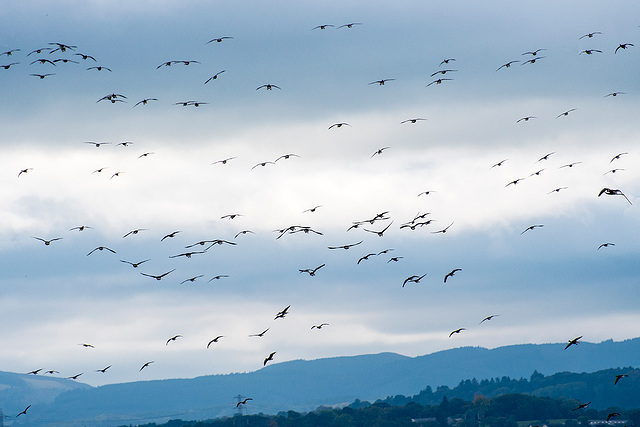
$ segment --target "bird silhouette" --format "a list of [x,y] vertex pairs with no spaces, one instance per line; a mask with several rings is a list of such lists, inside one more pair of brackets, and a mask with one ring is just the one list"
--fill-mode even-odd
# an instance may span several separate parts
[[586,34],[578,38],[580,39],[587,38],[591,38],[595,36],[593,35],[598,35],[603,34],[600,32],[593,32]]
[[323,30],[329,27],[334,27],[334,25],[329,24],[325,24],[323,25],[319,25],[311,29],[312,31],[316,29],[320,29]]
[[250,334],[249,337],[263,337],[270,328],[268,328],[263,331],[259,333],[254,334]]
[[628,374],[619,374],[615,376],[614,386],[615,385],[621,380],[619,379],[621,379],[628,376]]
[[20,416],[21,415],[26,415],[26,414],[28,410],[31,406],[32,405],[28,405],[25,409],[16,415],[16,418]]
[[615,49],[614,54],[618,52],[619,48],[620,49],[626,50],[628,46],[635,46],[631,43],[621,43],[623,44],[619,44],[619,46]]
[[138,105],[146,105],[151,101],[158,101],[158,99],[156,98],[145,98],[135,104],[133,107],[135,107]]
[[225,159],[216,161],[212,163],[211,164],[211,165],[220,163],[221,164],[225,165],[226,164],[231,160],[238,158],[236,157],[230,157]]
[[556,115],[556,119],[564,116],[568,116],[569,114],[570,113],[576,110],[576,108],[573,108],[561,113],[557,116]]
[[391,221],[385,228],[380,231],[371,230],[364,228],[362,229],[365,231],[379,235],[377,236],[379,237],[383,237],[384,234],[389,228],[393,223],[393,221]]
[[349,244],[338,246],[330,246],[327,248],[332,250],[335,249],[343,249],[347,250],[364,242],[362,240],[356,243]]
[[565,347],[564,349],[566,350],[568,348],[573,345],[577,345],[579,344],[579,340],[583,337],[581,336],[574,338],[568,341],[568,343]]
[[302,273],[306,272],[307,273],[311,276],[315,276],[316,272],[321,268],[325,266],[325,264],[323,264],[313,269],[299,269],[300,273]]
[[213,343],[217,343],[219,339],[223,338],[225,336],[217,336],[217,337],[209,341],[207,345],[207,348],[209,348],[209,346]]
[[174,269],[171,270],[160,275],[154,275],[143,273],[141,271],[141,275],[153,278],[159,281],[164,277],[174,271],[176,270]]
[[87,255],[88,256],[95,252],[96,251],[102,251],[106,250],[110,252],[115,254],[116,252],[114,250],[104,246],[98,246],[89,252]]
[[498,71],[503,68],[510,68],[511,65],[515,63],[522,62],[518,60],[512,60],[514,61],[510,61],[500,66],[496,71]]
[[35,239],[41,241],[47,246],[49,246],[52,242],[64,239],[60,237],[49,239],[45,239],[38,237],[32,237]]
[[135,229],[130,231],[123,236],[121,237],[124,238],[125,238],[131,235],[136,235],[140,232],[142,231],[146,231],[149,229],[143,228],[138,228],[140,229]]
[[594,53],[602,53],[602,51],[601,50],[593,49],[586,49],[582,51],[581,50],[580,54],[585,54],[590,55]]
[[352,126],[348,123],[342,122],[341,123],[337,123],[333,124],[327,128],[330,129],[335,128],[333,127],[339,128],[343,126]]
[[605,187],[598,193],[598,197],[599,197],[604,194],[607,195],[620,195],[624,197],[628,202],[631,206],[633,204],[632,203],[628,198],[621,190],[617,189],[613,189]]
[[327,323],[322,323],[318,325],[313,325],[312,324],[311,329],[321,329],[325,326],[330,325]]
[[224,40],[231,39],[233,39],[233,37],[227,36],[222,36],[224,37],[220,37],[212,39],[205,43],[206,44],[208,44],[214,42],[220,43],[221,42]]
[[428,119],[422,118],[411,118],[413,119],[408,119],[401,122],[401,124],[408,123],[414,124],[418,122],[419,121],[425,121]]
[[262,88],[264,88],[267,90],[272,90],[273,88],[280,89],[280,90],[282,89],[278,86],[273,84],[264,84],[260,86],[255,89],[258,90]]
[[611,246],[615,246],[615,244],[614,243],[606,242],[608,243],[603,243],[598,246],[597,250],[599,250],[604,247],[605,248]]
[[461,271],[463,270],[459,268],[455,268],[457,269],[454,269],[450,272],[445,275],[444,278],[444,283],[446,283],[448,279],[448,278],[453,277],[456,272]]
[[352,28],[355,25],[362,25],[362,23],[356,22],[352,22],[354,23],[345,24],[338,26],[337,29],[344,28],[344,27],[348,28]]
[[106,371],[113,365],[108,365],[108,366],[102,369],[99,369],[94,372],[97,372],[106,373]]
[[187,282],[194,282],[199,278],[204,276],[202,275],[198,275],[184,280],[179,284],[183,284]]
[[245,405],[249,400],[253,400],[252,398],[248,397],[244,399],[244,400],[237,402],[236,407],[239,407],[241,405]]
[[142,264],[149,261],[151,259],[147,259],[137,262],[132,262],[125,260],[120,260],[120,262],[126,263],[131,265],[133,268],[137,268]]
[[431,232],[433,234],[442,233],[442,234],[446,233],[449,228],[455,223],[453,222],[446,227],[440,230]]
[[144,363],[140,369],[139,368],[139,372],[146,368],[147,367],[151,364],[155,362],[153,361],[149,361],[145,363]]
[[167,345],[172,341],[176,341],[177,339],[182,337],[182,335],[175,335],[167,340],[165,345]]
[[378,80],[368,83],[369,85],[376,84],[380,85],[385,85],[386,82],[396,80],[392,78],[393,79],[384,79]]
[[500,316],[498,315],[492,315],[488,316],[483,319],[482,320],[479,324],[481,324],[486,321],[488,321],[494,318],[495,317]]
[[609,163],[611,163],[615,160],[616,160],[620,159],[623,155],[627,155],[629,153],[627,152],[623,152],[616,155],[611,159]]
[[273,358],[276,353],[275,351],[273,352],[272,352],[264,359],[263,366],[267,366],[266,365],[269,361],[273,361],[274,360]]
[[583,404],[580,404],[575,408],[572,409],[572,411],[576,411],[578,410],[587,408],[587,407],[591,402],[592,401]]
[[464,328],[459,328],[455,330],[450,333],[449,336],[450,337],[455,334],[457,334],[463,331],[463,330],[467,330]]
[[288,305],[288,306],[279,312],[278,312],[274,318],[274,320],[276,320],[280,318],[284,318],[288,313],[288,311],[291,306],[292,305]]
[[524,230],[521,233],[521,235],[528,231],[533,230],[536,228],[540,228],[545,226],[541,224],[535,224],[537,225],[532,225],[528,227]]

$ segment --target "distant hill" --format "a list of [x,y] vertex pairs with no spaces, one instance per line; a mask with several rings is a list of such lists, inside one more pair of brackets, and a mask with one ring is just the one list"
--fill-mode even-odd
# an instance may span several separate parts
[[21,425],[95,425],[141,424],[152,421],[166,421],[172,418],[191,419],[206,419],[235,414],[234,396],[240,394],[254,398],[246,407],[248,413],[275,413],[288,410],[304,412],[320,406],[350,403],[357,399],[370,400],[383,399],[388,396],[417,394],[428,386],[452,386],[471,378],[487,379],[507,376],[511,378],[529,378],[534,371],[547,375],[563,372],[590,372],[619,367],[640,367],[640,337],[620,342],[609,340],[596,344],[583,342],[564,351],[565,344],[529,344],[508,346],[492,349],[477,347],[463,347],[412,358],[392,353],[320,359],[309,361],[299,360],[274,364],[254,372],[238,374],[206,376],[190,379],[177,379],[115,384],[98,387],[79,387],[59,394],[51,404],[45,400],[35,401],[36,389],[24,385],[21,398],[13,399],[0,395],[2,407],[6,415],[23,410],[26,402],[34,402],[28,417],[21,418]]

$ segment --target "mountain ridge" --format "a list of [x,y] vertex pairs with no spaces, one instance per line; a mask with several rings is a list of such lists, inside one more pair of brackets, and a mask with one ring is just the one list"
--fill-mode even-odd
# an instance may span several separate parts
[[[507,376],[513,378],[527,378],[535,371],[547,375],[559,372],[591,372],[611,368],[640,366],[640,361],[635,355],[640,354],[640,337],[618,342],[611,340],[595,343],[583,342],[564,351],[565,344],[519,344],[488,349],[481,347],[460,347],[415,357],[410,357],[388,352],[375,354],[326,358],[313,360],[295,360],[273,364],[253,372],[202,376],[189,379],[170,379],[114,384],[92,387],[73,382],[77,387],[60,393],[51,400],[34,403],[29,416],[20,420],[35,425],[118,425],[138,422],[161,421],[171,418],[207,419],[235,414],[236,408],[233,395],[241,394],[253,398],[248,408],[254,413],[276,413],[283,410],[308,411],[322,405],[348,404],[357,399],[364,400],[382,399],[388,396],[417,394],[428,386],[453,386],[463,380],[474,378],[493,378]],[[17,406],[11,407],[5,399],[0,380],[0,398],[6,413],[16,413],[30,403],[28,393],[22,396],[25,400]],[[24,378],[24,374],[13,374]]]

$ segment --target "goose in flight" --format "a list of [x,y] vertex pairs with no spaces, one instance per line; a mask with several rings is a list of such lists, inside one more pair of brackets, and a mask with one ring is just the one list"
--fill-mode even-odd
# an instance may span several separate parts
[[439,70],[431,74],[430,77],[432,77],[439,74],[444,75],[449,72],[456,72],[459,70],[448,69],[444,69],[446,70]]
[[139,262],[136,262],[136,263],[125,260],[120,260],[121,262],[126,263],[130,265],[134,268],[138,268],[139,266],[140,265],[150,260],[151,259],[146,259]]
[[156,98],[146,98],[136,103],[133,107],[137,107],[136,106],[141,104],[143,105],[147,105],[149,101],[158,101],[158,99]]
[[25,409],[16,415],[16,418],[20,416],[21,415],[26,415],[27,411],[31,406],[32,405],[28,405]]
[[249,337],[263,337],[270,328],[268,328],[263,331],[259,333],[254,334],[250,334]]
[[96,62],[96,60],[93,56],[81,53],[74,53],[75,56],[79,56],[84,60],[90,59]]
[[163,241],[168,238],[172,238],[176,236],[177,234],[181,232],[182,231],[177,230],[170,233],[161,238],[161,241]]
[[488,316],[483,319],[482,320],[479,324],[481,324],[486,321],[488,321],[494,318],[495,317],[500,316],[498,315],[492,315]]
[[548,159],[551,155],[555,154],[555,152],[551,152],[543,156],[539,159],[536,162],[536,163],[544,160],[548,160]]
[[96,348],[93,345],[85,343],[79,343],[81,344],[77,344],[85,348]]
[[214,280],[219,280],[223,278],[230,277],[227,275],[217,275],[213,277],[207,282],[210,282]]
[[24,174],[28,173],[29,170],[33,170],[33,168],[27,168],[20,170],[17,176],[19,178],[24,172]]
[[538,53],[542,51],[547,50],[542,48],[534,51],[528,51],[523,53],[522,55],[528,55],[537,56]]
[[430,232],[433,234],[442,233],[442,234],[446,233],[449,228],[455,223],[453,222],[443,229],[436,231]]
[[88,256],[90,255],[97,250],[99,251],[103,251],[106,250],[111,252],[115,254],[116,252],[114,250],[104,246],[99,246],[90,251],[87,255]]
[[325,264],[323,264],[313,269],[300,269],[299,272],[301,273],[305,272],[309,274],[311,276],[315,276],[316,272],[321,268],[325,266]]
[[238,237],[240,235],[248,234],[249,233],[254,234],[256,233],[250,230],[241,230],[243,231],[239,231],[234,237],[234,239]]
[[151,364],[155,362],[154,361],[150,361],[145,363],[144,363],[140,369],[139,372],[146,368],[147,367]]
[[154,275],[143,273],[141,271],[141,275],[153,278],[159,281],[164,277],[174,271],[176,270],[174,269],[160,275]]
[[615,97],[619,95],[623,95],[627,93],[623,92],[616,91],[608,94],[603,97],[605,98],[611,96],[611,97]]
[[386,232],[393,223],[393,221],[391,221],[383,230],[379,231],[371,230],[364,228],[362,229],[365,231],[379,235],[377,236],[379,237],[383,237],[384,232]]
[[615,385],[621,380],[619,379],[621,379],[628,376],[627,374],[619,374],[615,376],[614,386]]
[[212,39],[205,43],[206,44],[208,44],[214,42],[220,43],[221,42],[224,40],[231,39],[233,39],[233,37],[228,36],[225,36],[221,37]]
[[626,169],[620,168],[614,168],[616,169],[611,169],[604,173],[603,175],[605,175],[609,173],[611,173],[615,174],[615,173],[620,171],[624,171]]
[[77,380],[79,376],[83,375],[83,373],[78,373],[78,374],[68,377],[65,379],[70,379]]
[[620,195],[624,197],[628,202],[631,206],[633,204],[632,203],[622,191],[618,189],[613,189],[604,187],[599,193],[598,196],[599,198],[602,194],[609,195]]
[[224,70],[220,71],[212,76],[203,83],[206,84],[213,80],[216,80],[220,74],[224,73],[227,70]]
[[52,76],[56,74],[54,73],[40,74],[34,73],[29,75],[33,76],[38,77],[41,79],[43,79],[49,76]]
[[249,400],[253,400],[252,398],[248,397],[243,400],[238,402],[237,401],[236,407],[240,407],[238,406],[242,405],[246,404]]
[[182,335],[176,335],[172,337],[167,340],[165,345],[167,345],[172,341],[176,341],[177,339],[182,337]]
[[530,64],[534,64],[538,60],[546,58],[545,56],[540,56],[533,58],[526,61],[521,64],[522,65]]
[[323,25],[319,25],[311,29],[311,31],[316,30],[314,29],[319,29],[323,30],[329,27],[334,27],[334,25],[329,24],[325,24]]
[[572,411],[576,411],[578,410],[587,408],[587,406],[592,402],[586,402],[588,403],[581,404],[575,408],[572,409]]
[[262,88],[264,88],[267,90],[272,90],[273,88],[282,89],[278,86],[273,84],[264,84],[260,86],[255,89],[258,90]]
[[[11,49],[11,50],[0,53],[0,56],[7,55],[5,56],[10,56],[15,52],[17,52],[21,50],[19,49]],[[46,49],[48,48],[43,48]],[[39,53],[41,52],[36,52]]]
[[496,163],[492,166],[490,167],[492,168],[502,166],[502,164],[508,160],[509,159],[504,159]]
[[302,213],[310,212],[313,213],[319,208],[323,206],[321,205],[317,205],[313,207],[305,210]]
[[301,157],[298,155],[293,153],[289,153],[289,154],[282,155],[278,157],[275,161],[276,162],[281,159],[289,159],[292,157]]
[[343,249],[347,250],[354,246],[356,246],[364,242],[362,240],[356,243],[337,246],[329,246],[328,249]]
[[627,152],[623,152],[621,153],[620,153],[616,155],[611,159],[609,163],[611,163],[615,160],[617,160],[621,158],[621,156],[629,154]]
[[312,324],[311,329],[322,329],[323,325],[324,326],[330,325],[327,323],[322,323],[318,325],[313,325]]
[[62,240],[63,239],[59,237],[50,239],[48,240],[38,237],[33,237],[34,239],[42,241],[46,246],[48,246],[53,242],[58,240]]
[[356,22],[352,22],[354,23],[345,24],[338,26],[337,29],[344,28],[344,27],[348,28],[352,28],[355,25],[362,25],[362,23]]
[[575,109],[577,108],[573,108],[571,109],[566,111],[562,113],[557,116],[556,115],[556,119],[564,116],[568,116],[570,112],[577,110]]
[[464,328],[459,328],[455,330],[450,333],[449,336],[450,338],[453,334],[457,334],[464,330],[467,330]]
[[267,366],[266,365],[269,361],[273,361],[274,360],[273,358],[276,353],[275,351],[273,352],[272,352],[264,359],[263,366]]
[[413,119],[408,119],[401,122],[401,124],[408,123],[414,124],[418,122],[419,121],[425,121],[429,119],[421,118],[411,118]]
[[428,87],[434,84],[438,85],[442,84],[443,81],[450,81],[454,79],[444,78],[440,78],[433,81],[426,85],[426,87]]
[[511,65],[515,63],[522,62],[518,60],[512,60],[514,61],[510,61],[500,66],[496,71],[498,71],[503,68],[510,68]]
[[328,128],[329,130],[333,128],[334,127],[339,128],[346,125],[351,127],[352,126],[348,123],[342,122],[341,123],[337,123],[333,124]]
[[274,320],[276,320],[280,318],[284,318],[288,313],[288,311],[291,306],[292,305],[288,305],[288,306],[279,312],[278,312],[274,318]]
[[523,231],[522,230],[521,235],[528,231],[532,230],[536,228],[540,228],[545,226],[541,224],[535,224],[537,225],[532,225],[528,227]]
[[142,228],[138,228],[140,229],[135,229],[125,234],[122,238],[125,238],[130,235],[136,235],[140,232],[142,231],[146,231],[149,229]]
[[202,254],[206,252],[207,251],[190,251],[192,252],[187,252],[175,255],[169,256],[169,258],[177,258],[183,256],[187,258],[191,258],[193,254]]
[[108,366],[102,369],[95,370],[95,372],[107,373],[105,372],[113,365],[108,365]]
[[527,117],[523,117],[517,120],[516,123],[518,123],[522,121],[526,122],[532,119],[538,118],[535,116],[525,116]]
[[579,161],[580,162],[574,162],[560,166],[559,168],[564,168],[566,167],[571,168],[576,165],[579,164],[583,163]]
[[461,271],[463,270],[459,268],[455,268],[457,269],[454,269],[450,272],[445,275],[444,278],[444,282],[445,284],[448,279],[448,278],[453,277],[456,272]]
[[4,65],[0,65],[0,67],[4,68],[6,70],[10,68],[10,67],[14,65],[18,65],[19,63],[20,62],[15,62],[13,63],[6,64]]
[[375,81],[368,83],[369,85],[376,84],[380,85],[385,85],[385,83],[389,81],[393,81],[396,79],[392,78],[390,79],[383,79]]
[[263,162],[262,162],[255,165],[251,168],[252,170],[258,167],[263,167],[267,165],[268,164],[275,164],[275,162],[267,161]]
[[228,163],[229,161],[237,158],[237,156],[233,157],[231,157],[216,161],[210,164],[212,165],[217,164],[219,163],[224,165]]
[[505,188],[509,186],[510,185],[516,185],[525,178],[518,178],[512,181],[511,181],[505,185]]
[[187,282],[194,282],[199,278],[204,276],[202,275],[197,275],[199,276],[195,276],[184,280],[179,284],[183,284]]
[[618,50],[621,49],[625,50],[626,48],[630,46],[635,46],[631,43],[622,43],[624,44],[619,44],[619,46],[615,49],[614,54],[617,53]]
[[426,273],[421,276],[413,275],[405,279],[402,286],[404,288],[407,283],[411,282],[416,283],[416,284],[420,282],[420,280],[426,276]]
[[454,58],[448,58],[443,60],[442,60],[440,64],[438,65],[441,66],[445,64],[448,64],[449,62],[456,61]]
[[587,38],[591,38],[595,35],[599,35],[603,33],[600,32],[593,32],[586,34],[578,38],[580,39]]
[[212,343],[217,343],[219,339],[223,338],[225,336],[217,336],[217,337],[209,341],[207,345],[207,348],[209,348]]
[[570,346],[579,344],[579,340],[583,337],[581,336],[574,338],[568,341],[568,344],[564,347],[565,350],[570,347]]
[[361,261],[368,260],[371,256],[375,256],[378,254],[374,253],[369,253],[362,257],[357,261],[357,265],[359,265]]
[[614,243],[606,242],[608,243],[603,243],[598,246],[597,250],[598,250],[604,247],[605,248],[611,246],[615,246],[615,244]]
[[556,188],[548,192],[547,194],[551,194],[555,192],[555,193],[560,192],[560,191],[568,188],[569,187],[559,187],[557,188]]
[[595,49],[587,49],[582,51],[581,50],[580,54],[585,54],[590,55],[594,53],[602,53],[602,51]]
[[385,146],[387,147],[383,147],[377,150],[372,154],[370,158],[372,158],[377,155],[381,155],[383,151],[391,147]]
[[88,67],[87,70],[97,69],[95,70],[99,71],[105,70],[111,72],[113,71],[109,68],[104,66],[95,66],[91,67]]

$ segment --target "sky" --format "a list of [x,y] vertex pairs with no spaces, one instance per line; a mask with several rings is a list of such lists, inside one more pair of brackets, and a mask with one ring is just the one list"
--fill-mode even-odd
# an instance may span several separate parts
[[[0,16],[0,53],[0,82],[0,344],[0,370],[23,373],[38,369],[93,385],[255,371],[274,350],[273,362],[387,352],[417,356],[455,347],[564,342],[581,335],[588,342],[639,337],[640,256],[640,79],[640,3],[629,1],[506,2],[502,1],[306,2],[280,0],[212,1],[27,1],[4,4]],[[276,314],[290,305],[287,315],[276,320]],[[622,193],[598,195],[605,187]]]

